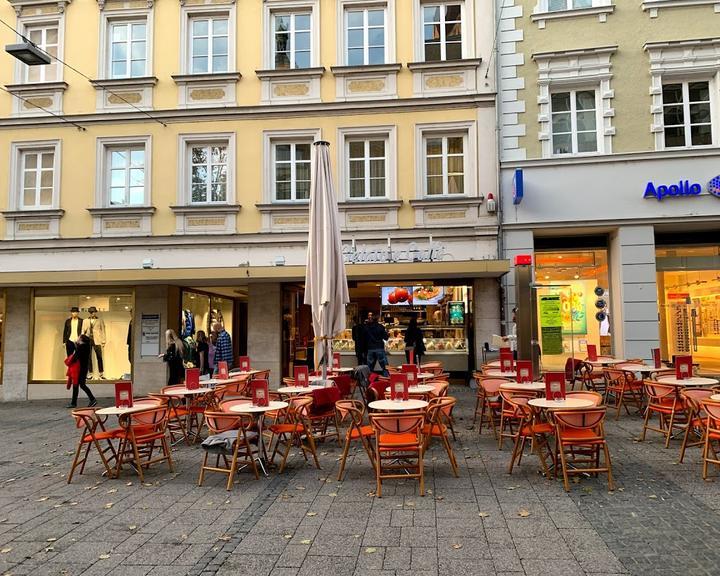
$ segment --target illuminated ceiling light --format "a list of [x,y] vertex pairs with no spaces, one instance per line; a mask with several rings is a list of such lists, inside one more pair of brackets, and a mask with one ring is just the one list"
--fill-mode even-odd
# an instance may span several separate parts
[[575,279],[579,279],[581,277],[577,274],[575,274],[574,277]]
[[549,275],[545,275],[545,277],[543,277],[547,280],[551,278],[550,277]]
[[49,55],[30,42],[26,41],[19,44],[6,45],[5,50],[7,53],[29,66],[47,65],[51,63],[51,59]]

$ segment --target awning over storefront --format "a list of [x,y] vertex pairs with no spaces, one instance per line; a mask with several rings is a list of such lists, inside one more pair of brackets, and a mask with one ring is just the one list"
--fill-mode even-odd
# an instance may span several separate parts
[[[0,273],[0,286],[41,286],[94,285],[176,284],[180,285],[201,282],[205,285],[220,284],[240,284],[262,282],[290,282],[303,281],[305,276],[305,266],[251,266],[232,268],[165,268],[122,270],[88,270]],[[398,280],[420,278],[435,279],[496,278],[508,273],[510,266],[509,260],[469,260],[463,261],[355,264],[346,265],[349,280]]]

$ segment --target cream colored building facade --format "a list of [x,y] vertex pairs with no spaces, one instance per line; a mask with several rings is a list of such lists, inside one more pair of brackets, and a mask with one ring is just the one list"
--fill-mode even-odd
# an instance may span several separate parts
[[[585,356],[587,344],[594,344],[606,352],[629,358],[650,358],[650,348],[660,347],[663,358],[670,360],[674,354],[692,354],[705,370],[716,370],[720,364],[720,255],[718,248],[720,201],[720,3],[708,0],[509,0],[499,10],[499,98],[503,252],[508,259],[519,253],[533,253],[538,296],[562,295],[564,337],[561,349],[544,355],[547,365],[560,365],[572,354]],[[515,303],[513,274],[507,276],[507,304]],[[522,179],[522,199],[517,198],[518,180]]]
[[[63,397],[63,323],[74,305],[83,317],[95,305],[107,326],[107,341],[101,349],[107,381],[131,373],[139,393],[159,389],[166,377],[157,354],[163,351],[163,330],[179,327],[182,310],[204,327],[220,317],[234,336],[237,353],[248,352],[256,366],[271,368],[276,382],[284,368],[287,286],[303,282],[313,141],[329,140],[351,282],[459,282],[472,289],[467,312],[473,311],[470,341],[482,342],[499,329],[499,277],[506,268],[497,256],[497,216],[486,200],[498,194],[493,5],[480,0],[343,0],[187,1],[2,0],[0,19],[62,62],[33,68],[0,54],[0,191],[0,284],[4,291],[2,382],[0,399]],[[5,45],[21,41],[9,28],[0,25],[0,41]],[[97,379],[93,386],[103,394],[112,394],[112,387]],[[474,365],[480,348],[468,352]],[[94,352],[94,375],[101,372]]]

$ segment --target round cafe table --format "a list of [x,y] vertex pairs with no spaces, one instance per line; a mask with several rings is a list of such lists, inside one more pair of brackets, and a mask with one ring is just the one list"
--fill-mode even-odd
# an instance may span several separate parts
[[195,389],[181,388],[177,388],[160,393],[167,396],[190,396],[204,394],[208,393],[213,391],[213,388],[207,387],[202,387]]
[[271,411],[277,411],[282,410],[288,407],[290,403],[283,401],[269,401],[267,406],[258,406],[254,405],[250,402],[248,403],[238,404],[230,406],[229,411],[244,414],[249,414],[256,420],[258,428],[259,448],[259,456],[258,460],[265,476],[268,476],[263,463],[267,463],[267,457],[264,440],[263,431],[264,414]]
[[544,382],[527,382],[523,383],[511,382],[507,382],[500,385],[500,389],[507,390],[523,391],[540,392],[544,392],[546,387]]
[[710,396],[710,400],[716,401],[720,401],[720,394],[714,394]]
[[311,384],[311,385],[307,387],[293,386],[287,386],[278,388],[277,392],[281,394],[292,395],[298,394],[309,393],[314,389],[318,389],[324,386],[316,386]]
[[[435,386],[423,384],[417,384],[419,385],[409,386],[407,391],[411,394],[426,394],[434,390]],[[390,392],[392,388],[387,387],[385,392]]]
[[368,403],[369,408],[376,410],[397,411],[418,410],[426,408],[429,403],[423,400],[410,399],[406,401],[384,400],[379,400]]
[[431,372],[419,372],[418,374],[417,372],[417,377],[419,380],[423,380],[430,379],[435,377],[435,374]]
[[625,371],[642,373],[643,375],[667,369],[667,366],[661,366],[660,368],[656,368],[654,365],[650,365],[637,363],[622,363],[622,366],[616,366],[616,368]]
[[577,409],[589,408],[595,405],[593,402],[589,400],[569,397],[562,400],[549,400],[545,398],[536,398],[528,401],[528,405],[538,408],[550,410]]
[[692,377],[681,380],[671,376],[660,376],[657,381],[662,384],[667,384],[680,387],[705,386],[713,386],[718,384],[718,380],[713,378],[701,377]]
[[609,366],[626,362],[626,359],[622,358],[616,358],[608,356],[598,356],[596,361],[585,360],[583,361],[594,366]]
[[517,375],[516,371],[503,371],[499,369],[491,369],[486,372],[488,376],[495,377],[500,377],[515,378]]
[[118,416],[125,414],[136,412],[147,409],[153,408],[153,405],[148,403],[142,403],[140,404],[136,404],[132,407],[120,407],[112,406],[98,409],[95,412],[96,415],[107,416],[113,415]]
[[489,361],[486,365],[489,367],[494,368],[500,368],[501,366],[501,361],[499,360],[495,360],[490,362]]

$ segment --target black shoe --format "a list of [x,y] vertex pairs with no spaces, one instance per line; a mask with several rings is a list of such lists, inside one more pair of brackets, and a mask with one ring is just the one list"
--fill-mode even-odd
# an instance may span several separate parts
[[89,401],[88,407],[93,407],[97,406],[97,399],[96,401],[95,399],[90,402]]
[[65,407],[69,409],[73,409],[77,408],[77,405],[75,404],[69,404]]

